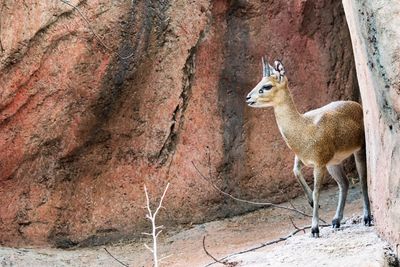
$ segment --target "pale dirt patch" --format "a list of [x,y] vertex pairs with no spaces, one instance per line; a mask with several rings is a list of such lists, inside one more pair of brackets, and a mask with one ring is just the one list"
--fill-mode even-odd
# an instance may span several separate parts
[[359,223],[354,225],[350,222],[337,231],[330,228],[325,228],[321,230],[322,237],[314,240],[307,234],[293,237],[289,239],[281,246],[271,251],[263,249],[228,258],[233,262],[238,262],[238,266],[258,267],[265,266],[283,267],[286,266],[324,266],[335,267],[356,266],[371,267],[386,266],[391,259],[387,257],[388,249],[385,244],[375,233],[372,227],[366,227]]
[[[245,215],[193,226],[189,229],[174,232],[165,228],[166,234],[161,237],[159,247],[160,257],[170,255],[161,266],[185,267],[198,266],[203,266],[213,261],[204,252],[202,246],[203,235],[207,235],[206,242],[208,251],[218,258],[256,246],[260,244],[286,235],[294,230],[289,218],[291,216],[298,227],[310,224],[310,219],[289,211],[273,208],[266,208]],[[337,231],[327,228],[321,229],[321,238],[317,239],[310,238],[309,229],[305,233],[291,238],[284,242],[263,248],[259,250],[230,258],[230,260],[239,262],[239,266],[384,266],[387,243],[380,239],[374,231],[374,227],[366,227],[360,224],[348,223]],[[50,248],[38,249],[18,249],[1,247],[0,252],[0,260],[1,266],[104,266],[122,266],[109,256],[102,247],[82,248],[71,250],[63,250]],[[152,266],[151,255],[143,246],[144,242],[150,243],[148,239],[144,239],[139,242],[112,245],[106,248],[116,257],[130,266]],[[321,217],[329,223],[333,217],[337,201],[337,188],[333,187],[323,192],[321,196]],[[350,188],[345,210],[345,218],[360,216],[362,212],[361,196],[358,186]],[[312,213],[303,196],[292,201],[297,208]],[[222,266],[220,263],[212,266]]]

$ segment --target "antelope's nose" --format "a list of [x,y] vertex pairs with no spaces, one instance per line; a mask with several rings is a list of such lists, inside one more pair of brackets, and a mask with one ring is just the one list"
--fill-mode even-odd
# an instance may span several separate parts
[[247,96],[246,99],[247,100],[251,99],[251,96]]

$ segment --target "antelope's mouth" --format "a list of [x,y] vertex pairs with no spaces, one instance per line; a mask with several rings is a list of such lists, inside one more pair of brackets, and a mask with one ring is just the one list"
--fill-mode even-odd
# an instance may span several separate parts
[[246,102],[249,106],[251,106],[255,104],[256,102],[252,99],[250,98],[252,97],[247,97]]

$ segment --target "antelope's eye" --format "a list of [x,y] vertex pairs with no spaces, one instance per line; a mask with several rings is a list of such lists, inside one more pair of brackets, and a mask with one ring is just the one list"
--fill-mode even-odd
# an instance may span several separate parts
[[272,85],[265,85],[261,88],[264,90],[270,90],[272,87]]
[[262,89],[263,88],[259,89],[259,93],[261,94],[265,91]]

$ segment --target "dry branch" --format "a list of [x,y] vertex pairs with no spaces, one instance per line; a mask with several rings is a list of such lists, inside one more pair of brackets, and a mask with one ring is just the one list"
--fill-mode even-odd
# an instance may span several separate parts
[[[199,175],[202,178],[206,181],[216,190],[222,194],[231,198],[237,201],[254,205],[258,205],[272,207],[288,210],[296,212],[304,216],[312,218],[312,215],[308,214],[297,209],[293,207],[289,207],[276,204],[268,202],[258,202],[241,199],[234,196],[224,191],[217,186],[213,183],[211,181],[211,175],[209,179],[200,171],[193,161],[191,161],[192,164]],[[324,223],[326,223],[323,219],[318,219]]]
[[216,262],[227,266],[235,266],[238,264],[235,262],[229,262],[226,260],[222,261],[217,259],[207,251],[205,243],[206,236],[204,236],[203,239],[203,249],[207,255],[211,258]]
[[162,230],[158,230],[164,226],[156,226],[156,222],[155,222],[157,214],[162,207],[162,203],[170,184],[168,183],[162,195],[157,208],[156,209],[153,213],[150,207],[150,203],[149,196],[148,194],[146,185],[144,185],[144,189],[146,198],[146,206],[148,213],[145,217],[151,221],[152,228],[152,232],[150,233],[143,233],[143,234],[152,236],[153,242],[153,246],[151,249],[147,244],[143,244],[148,250],[152,252],[153,255],[154,267],[158,267],[158,265],[161,260],[167,258],[165,257],[159,260],[158,258],[157,249],[157,239],[158,235],[162,232]]
[[305,229],[301,229],[294,223],[293,218],[289,216],[289,218],[293,227],[297,230],[303,230],[304,234],[305,233]]
[[129,267],[129,265],[124,263],[111,254],[105,247],[104,249],[108,254],[109,255],[116,261],[122,265],[126,267]]
[[[245,250],[234,253],[226,256],[218,260],[214,260],[214,262],[208,264],[203,267],[207,267],[210,266],[216,263],[225,262],[230,257],[246,253],[254,251],[267,246],[281,242],[286,240],[300,232],[311,228],[311,225],[310,225],[299,228],[298,228],[292,232],[289,234],[283,237],[264,243],[261,244],[255,247]],[[332,226],[329,224],[322,224],[324,225],[320,225],[320,227],[327,227]]]

